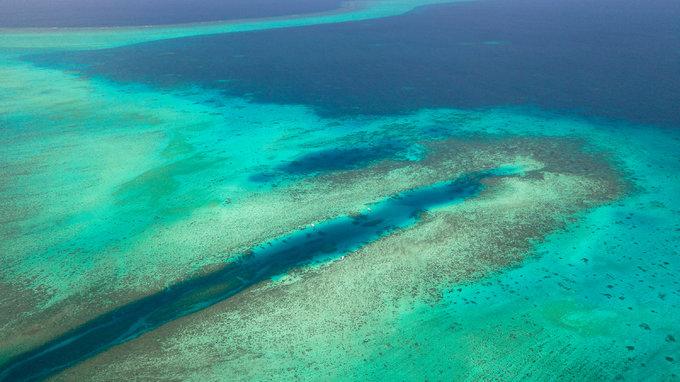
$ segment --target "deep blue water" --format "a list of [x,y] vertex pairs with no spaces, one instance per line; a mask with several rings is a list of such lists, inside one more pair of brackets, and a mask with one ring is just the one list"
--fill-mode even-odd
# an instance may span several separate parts
[[[44,64],[77,67],[85,65],[84,72],[126,82],[138,82],[164,87],[199,84],[238,96],[249,94],[255,101],[310,105],[325,116],[404,113],[421,108],[444,107],[472,108],[498,106],[524,105],[638,122],[680,126],[680,1],[672,0],[512,0],[483,0],[471,2],[425,7],[403,16],[360,22],[167,40],[108,50],[69,53],[31,58]],[[160,60],[170,53],[174,60]]]
[[337,9],[341,4],[342,0],[175,0],[0,0],[0,27],[85,27],[130,26],[184,23],[281,16],[326,11]]
[[156,294],[128,304],[88,322],[40,347],[19,356],[0,368],[0,380],[35,380],[44,378],[116,345],[129,341],[168,322],[206,308],[226,299],[249,287],[301,265],[329,260],[356,249],[398,229],[407,227],[418,221],[422,212],[477,195],[483,188],[482,179],[516,174],[522,170],[512,167],[505,167],[471,173],[452,181],[412,190],[393,196],[373,205],[371,209],[357,216],[341,216],[289,234],[257,247],[234,262],[215,272],[171,286]]
[[249,177],[251,181],[262,183],[270,182],[280,177],[301,176],[311,176],[330,172],[355,169],[368,166],[370,164],[382,159],[393,158],[407,147],[403,144],[395,142],[378,142],[371,145],[342,148],[333,148],[310,152],[283,164],[277,166],[268,171],[254,174]]
[[364,166],[376,160],[385,158],[393,155],[402,148],[395,144],[383,143],[364,147],[336,148],[313,152],[302,156],[278,167],[278,169],[288,174],[311,174],[319,172],[346,170]]

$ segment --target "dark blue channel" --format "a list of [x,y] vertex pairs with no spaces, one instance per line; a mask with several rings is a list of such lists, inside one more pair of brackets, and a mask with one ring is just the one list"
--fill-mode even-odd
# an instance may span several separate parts
[[463,200],[478,194],[484,187],[482,181],[486,178],[520,174],[522,170],[511,165],[494,169],[469,173],[450,182],[440,183],[400,193],[374,204],[361,214],[353,216],[340,216],[321,223],[314,227],[309,227],[296,231],[254,248],[234,262],[227,264],[220,270],[176,284],[157,293],[125,305],[90,321],[39,347],[18,356],[0,368],[0,381],[28,381],[41,380],[110,348],[134,339],[171,321],[206,308],[231,297],[249,287],[306,264],[329,261],[399,229],[413,225],[424,211]]
[[293,160],[280,165],[269,171],[260,173],[253,174],[250,178],[251,181],[262,183],[270,182],[282,176],[308,176],[323,173],[355,169],[378,161],[396,156],[399,152],[404,150],[406,146],[402,144],[394,142],[381,142],[381,143],[368,146],[345,148],[334,148],[316,151],[303,155]]

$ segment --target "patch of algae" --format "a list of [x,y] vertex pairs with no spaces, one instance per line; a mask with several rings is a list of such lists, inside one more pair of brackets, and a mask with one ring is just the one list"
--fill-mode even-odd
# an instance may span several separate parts
[[[438,141],[430,146],[431,153],[426,160],[406,164],[385,163],[360,170],[310,180],[307,192],[298,194],[300,205],[310,206],[321,190],[328,205],[336,205],[341,183],[349,195],[380,194],[386,189],[397,189],[449,178],[468,169],[510,163],[520,163],[533,170],[525,176],[491,181],[487,190],[480,197],[430,213],[416,226],[372,243],[338,261],[316,268],[299,270],[275,282],[262,284],[207,310],[171,323],[130,343],[117,347],[57,376],[57,380],[86,379],[105,380],[114,375],[144,376],[163,375],[179,379],[213,380],[324,379],[363,378],[347,366],[356,362],[370,363],[373,356],[396,349],[384,339],[397,336],[395,322],[416,308],[421,301],[436,305],[452,285],[472,281],[519,263],[536,242],[552,231],[564,227],[566,219],[581,210],[617,198],[624,186],[608,163],[596,154],[584,152],[581,142],[568,139],[544,138],[485,138],[479,137]],[[399,348],[399,353],[412,354],[412,349]]]
[[408,12],[419,6],[455,1],[457,0],[359,0],[346,2],[341,9],[324,13],[273,18],[192,24],[184,24],[168,26],[105,28],[70,28],[48,29],[0,29],[0,49],[12,50],[33,49],[94,49],[107,48],[157,40],[214,34],[250,31],[362,20],[394,16]]

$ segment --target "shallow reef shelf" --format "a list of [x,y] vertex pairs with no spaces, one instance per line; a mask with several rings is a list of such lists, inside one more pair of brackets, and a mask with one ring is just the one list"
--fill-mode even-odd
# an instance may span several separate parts
[[35,349],[20,355],[5,365],[0,372],[0,380],[39,380],[56,373],[110,348],[134,339],[171,321],[209,307],[231,297],[247,288],[298,267],[314,263],[320,263],[334,260],[388,234],[415,224],[424,212],[461,201],[479,194],[484,188],[482,181],[487,178],[520,175],[524,173],[523,167],[507,165],[492,169],[468,173],[450,181],[417,188],[393,195],[372,205],[359,215],[337,217],[293,232],[256,247],[233,262],[214,272],[169,287],[160,292],[125,305],[99,317]]

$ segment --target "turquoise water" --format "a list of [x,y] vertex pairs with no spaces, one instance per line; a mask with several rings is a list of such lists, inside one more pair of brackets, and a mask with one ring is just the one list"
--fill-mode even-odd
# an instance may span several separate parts
[[[674,318],[679,299],[680,183],[678,64],[678,5],[674,2],[479,1],[421,7],[427,1],[363,2],[337,12],[303,17],[141,29],[3,30],[0,40],[0,246],[4,266],[0,274],[0,366],[4,380],[42,379],[101,380],[111,376],[211,380],[480,380],[550,380],[677,379],[680,331]],[[488,174],[484,171],[512,164],[525,174]]]
[[4,367],[0,374],[3,379],[18,379],[33,380],[47,377],[111,347],[131,340],[168,322],[209,307],[267,279],[312,262],[328,261],[353,251],[364,244],[416,223],[420,215],[443,204],[454,203],[479,193],[483,187],[480,181],[487,177],[506,176],[521,173],[521,168],[505,167],[467,174],[453,181],[404,192],[374,204],[366,211],[354,216],[343,216],[321,222],[316,226],[299,230],[255,247],[242,257],[227,265],[221,270],[175,285],[170,286],[158,293],[124,306],[97,318],[54,340],[18,358]]

